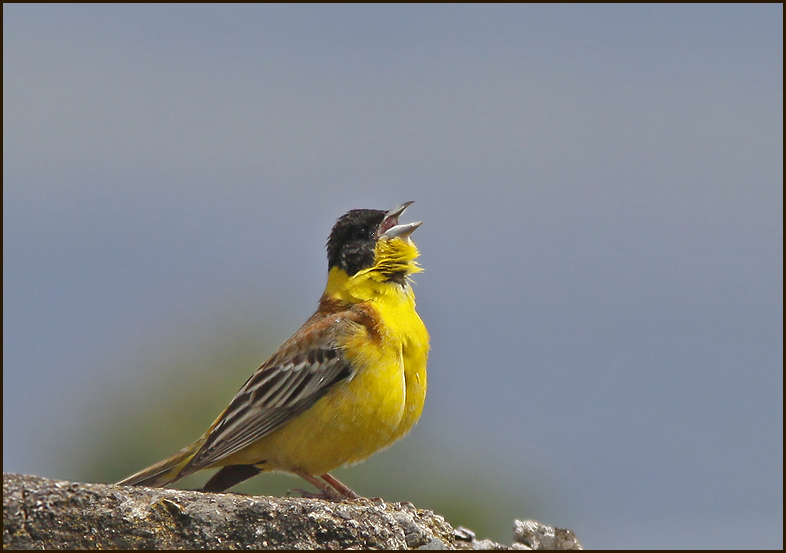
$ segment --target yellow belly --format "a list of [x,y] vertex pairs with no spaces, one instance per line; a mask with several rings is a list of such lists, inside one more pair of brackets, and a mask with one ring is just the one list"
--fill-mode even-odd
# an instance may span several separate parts
[[295,468],[313,475],[323,474],[343,465],[356,463],[389,446],[406,434],[418,420],[422,411],[427,388],[426,367],[428,351],[428,335],[422,322],[415,312],[413,302],[411,311],[403,317],[381,311],[389,318],[384,326],[386,334],[376,342],[369,341],[367,334],[362,328],[344,344],[345,355],[359,369],[352,379],[338,384],[311,407],[281,428],[225,459],[220,464],[256,464],[266,470],[290,471]]

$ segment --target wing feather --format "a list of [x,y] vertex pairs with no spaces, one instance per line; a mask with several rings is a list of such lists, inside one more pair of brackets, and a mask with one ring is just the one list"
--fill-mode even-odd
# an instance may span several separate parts
[[184,471],[190,473],[206,467],[241,450],[255,441],[276,430],[310,407],[338,383],[353,378],[354,371],[338,343],[338,338],[351,327],[357,327],[350,312],[348,311],[306,323],[303,328],[277,350],[272,357],[255,372],[238,392],[228,407],[215,422],[205,442]]

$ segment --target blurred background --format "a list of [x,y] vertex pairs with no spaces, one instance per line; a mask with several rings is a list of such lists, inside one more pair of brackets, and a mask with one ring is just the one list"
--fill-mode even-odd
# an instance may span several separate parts
[[[425,272],[416,277],[419,310],[432,335],[428,400],[421,422],[406,439],[362,464],[334,473],[359,493],[433,509],[486,537],[510,543],[514,517],[572,528],[587,548],[783,548],[782,202],[783,198],[783,5],[4,5],[3,10],[3,363],[3,470],[64,479],[112,483],[178,450],[200,436],[255,368],[314,311],[326,277],[325,241],[335,219],[350,208],[388,209],[414,199],[403,221],[425,221],[415,235]],[[308,485],[296,478],[261,475],[240,492],[278,494]],[[199,487],[208,473],[181,483]]]

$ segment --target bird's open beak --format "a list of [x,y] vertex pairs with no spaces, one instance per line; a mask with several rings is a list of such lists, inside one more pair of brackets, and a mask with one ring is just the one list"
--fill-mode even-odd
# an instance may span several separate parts
[[408,238],[410,234],[420,226],[423,222],[417,222],[405,224],[398,224],[399,217],[413,201],[408,201],[393,209],[387,212],[377,231],[377,237],[380,238],[384,237],[388,239],[397,237],[404,238]]

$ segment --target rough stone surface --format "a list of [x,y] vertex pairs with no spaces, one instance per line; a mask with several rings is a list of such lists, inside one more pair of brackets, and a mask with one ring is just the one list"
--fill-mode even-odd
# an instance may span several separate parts
[[566,550],[578,550],[583,548],[574,534],[571,530],[547,526],[534,521],[522,521],[516,520],[514,523],[514,536],[517,544],[521,544],[526,546],[531,549]]
[[521,549],[523,545],[503,546],[486,540],[476,541],[471,531],[457,532],[440,516],[407,503],[390,504],[381,500],[331,501],[318,499],[269,497],[77,483],[13,474],[3,474],[3,549],[419,549]]

